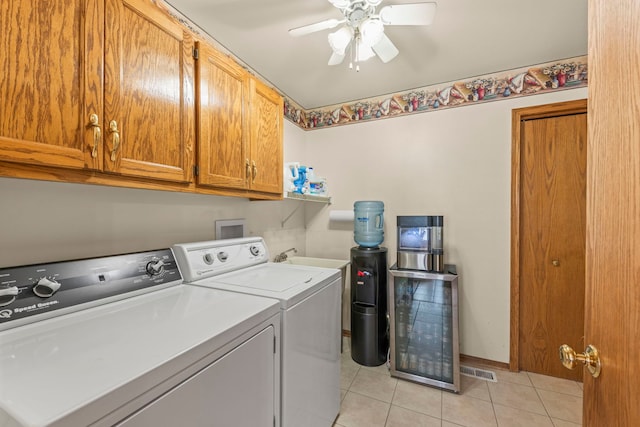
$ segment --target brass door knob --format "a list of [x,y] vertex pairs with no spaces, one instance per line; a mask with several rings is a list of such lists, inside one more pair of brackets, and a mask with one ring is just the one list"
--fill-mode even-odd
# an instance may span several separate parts
[[584,353],[577,354],[570,346],[563,344],[559,349],[559,354],[562,364],[568,369],[574,369],[578,364],[578,362],[582,362],[587,368],[592,376],[596,378],[600,375],[601,369],[601,364],[598,351],[593,345],[588,345]]
[[560,261],[556,259],[554,259],[553,261],[552,259],[552,264],[554,267],[558,267],[560,265]]

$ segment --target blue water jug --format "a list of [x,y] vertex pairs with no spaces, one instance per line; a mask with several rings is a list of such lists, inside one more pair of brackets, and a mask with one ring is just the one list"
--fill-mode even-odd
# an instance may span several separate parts
[[354,241],[362,247],[376,247],[383,242],[384,237],[383,226],[383,220],[384,204],[380,201],[358,201],[354,203]]

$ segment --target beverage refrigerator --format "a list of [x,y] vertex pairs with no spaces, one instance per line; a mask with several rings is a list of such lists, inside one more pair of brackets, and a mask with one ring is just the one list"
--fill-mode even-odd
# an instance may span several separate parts
[[429,385],[457,393],[460,391],[459,340],[458,329],[458,277],[454,265],[446,265],[443,273],[437,273],[414,270],[400,270],[394,265],[389,269],[388,286],[390,324],[390,370],[391,376]]

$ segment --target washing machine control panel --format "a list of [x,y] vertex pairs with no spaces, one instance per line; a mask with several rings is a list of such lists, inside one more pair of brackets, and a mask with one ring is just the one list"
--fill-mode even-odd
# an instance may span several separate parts
[[185,281],[189,282],[217,275],[269,261],[269,254],[263,239],[259,237],[219,240],[175,245],[173,249]]
[[4,268],[0,269],[0,330],[47,318],[154,290],[183,282],[182,278],[173,254],[170,249],[151,251],[88,259]]

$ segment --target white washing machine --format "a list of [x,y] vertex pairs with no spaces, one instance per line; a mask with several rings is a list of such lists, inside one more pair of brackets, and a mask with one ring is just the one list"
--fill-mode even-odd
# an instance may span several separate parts
[[255,426],[270,427],[279,422],[280,308],[272,299],[184,285],[171,249],[83,260],[0,269],[0,427],[87,426],[120,426],[251,427]]
[[341,281],[340,270],[269,262],[269,252],[261,237],[248,238],[221,240],[174,245],[173,249],[186,281],[198,286],[225,290],[271,298],[279,301],[282,313],[281,366],[282,377],[281,381],[282,427],[331,427],[339,413],[340,403]]

